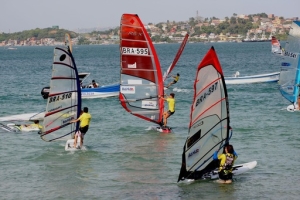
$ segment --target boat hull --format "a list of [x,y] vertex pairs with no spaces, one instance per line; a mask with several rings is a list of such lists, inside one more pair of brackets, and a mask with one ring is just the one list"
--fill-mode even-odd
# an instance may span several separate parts
[[[81,89],[81,93],[82,99],[99,98],[103,98],[117,96],[119,95],[120,88],[120,84],[118,83],[113,83],[115,84],[105,85],[101,86],[97,88],[83,88]],[[47,99],[49,94],[50,87],[48,86],[49,87],[44,87],[41,92],[42,97],[45,99]]]
[[82,97],[83,99],[96,98],[103,98],[117,96],[119,95],[120,87],[119,83],[117,83],[115,84],[102,86],[97,88],[83,88],[81,91]]
[[263,83],[274,82],[278,82],[279,78],[280,72],[273,72],[275,73],[263,74],[255,75],[251,76],[235,77],[225,77],[225,83],[228,84],[241,84],[258,83]]

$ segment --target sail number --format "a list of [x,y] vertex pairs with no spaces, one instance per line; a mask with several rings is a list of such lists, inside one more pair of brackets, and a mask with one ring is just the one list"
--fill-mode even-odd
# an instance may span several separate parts
[[202,102],[206,99],[207,95],[208,96],[215,91],[216,91],[218,84],[218,82],[215,83],[208,88],[204,93],[205,94],[203,94],[197,99],[196,103],[196,107]]
[[49,98],[49,103],[56,102],[62,100],[71,98],[72,94],[71,92],[69,93],[68,93],[60,95],[54,96]]
[[122,47],[122,54],[129,55],[148,55],[148,48],[138,48],[126,47]]
[[293,58],[297,58],[297,54],[292,52],[285,51],[284,54],[286,56]]

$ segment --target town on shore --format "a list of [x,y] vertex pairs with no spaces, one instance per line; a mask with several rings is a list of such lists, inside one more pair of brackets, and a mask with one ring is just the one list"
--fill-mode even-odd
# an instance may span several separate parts
[[[213,18],[191,17],[188,21],[174,22],[167,21],[155,24],[151,23],[145,24],[145,27],[151,38],[154,43],[177,43],[181,42],[187,33],[190,35],[189,42],[235,42],[270,41],[272,36],[276,36],[279,40],[286,40],[292,21],[298,20],[298,17],[286,18],[272,14],[268,14],[263,13],[250,15],[238,15],[234,13],[232,17],[226,17],[223,19]],[[67,31],[71,35],[73,45],[88,45],[96,44],[100,45],[115,44],[119,44],[119,27],[103,31],[94,30],[88,33],[79,33],[79,31],[71,31],[63,29],[59,29],[59,26],[54,26],[50,28],[29,30],[16,33],[0,33],[0,46],[4,46],[8,47],[15,46],[55,46],[64,44],[64,35]]]

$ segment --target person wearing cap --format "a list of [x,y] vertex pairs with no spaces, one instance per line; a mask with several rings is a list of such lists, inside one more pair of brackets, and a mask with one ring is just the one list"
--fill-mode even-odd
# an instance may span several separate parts
[[169,83],[169,85],[165,87],[168,88],[173,84],[175,84],[179,81],[180,75],[178,72],[176,76],[173,76],[172,74],[173,79],[174,78],[173,82]]
[[94,81],[96,80],[92,80],[93,89],[94,88],[100,87],[99,86],[99,84]]
[[161,96],[157,96],[162,99],[163,99],[163,100],[168,102],[168,110],[163,113],[163,126],[166,127],[167,123],[167,118],[168,118],[175,113],[175,95],[174,93],[170,93],[169,97],[165,98]]

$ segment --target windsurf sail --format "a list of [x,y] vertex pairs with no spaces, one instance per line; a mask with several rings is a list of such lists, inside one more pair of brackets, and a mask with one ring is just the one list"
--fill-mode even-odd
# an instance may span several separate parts
[[271,49],[272,53],[281,54],[282,54],[282,51],[280,43],[278,39],[274,36],[272,36],[271,43]]
[[120,29],[120,47],[121,69],[120,88],[119,99],[121,104],[125,110],[134,115],[145,120],[158,124],[161,122],[164,105],[163,100],[158,98],[159,95],[163,95],[164,91],[162,72],[157,54],[153,44],[143,24],[138,15],[134,14],[123,14],[121,18]]
[[44,110],[43,112],[35,113],[29,113],[13,115],[2,117],[0,117],[0,121],[26,121],[43,120],[44,118]]
[[175,57],[173,61],[165,73],[163,77],[163,81],[167,80],[166,79],[169,75],[175,66],[179,59],[184,49],[188,39],[189,35],[190,34],[186,34],[181,44]]
[[279,80],[279,89],[283,97],[284,97],[289,101],[294,104],[297,103],[297,98],[299,94],[300,74],[300,21],[293,21],[293,22],[290,29],[287,41],[285,45],[285,49],[283,55],[283,60],[281,63],[281,68]]
[[[52,67],[52,76],[50,82],[50,87],[49,96],[47,100],[47,104],[45,113],[45,117],[43,123],[43,129],[41,134],[41,138],[46,141],[52,141],[60,139],[66,140],[71,139],[71,135],[77,131],[79,127],[79,123],[70,123],[70,121],[78,118],[80,114],[81,108],[81,92],[78,73],[74,59],[71,50],[69,41],[66,41],[67,48],[62,48],[56,47],[54,50],[54,59]],[[66,40],[70,39],[66,35]]]
[[211,48],[200,63],[197,69],[194,85],[194,93],[193,102],[191,107],[190,118],[189,131],[187,139],[183,148],[182,160],[182,164],[178,180],[178,182],[185,179],[201,179],[204,174],[212,171],[217,167],[214,162],[212,156],[214,152],[220,150],[230,138],[229,111],[229,107],[227,91],[223,72],[216,53],[213,47]]
[[[44,118],[45,113],[43,110],[42,112],[36,113],[29,113],[13,115],[8,116],[0,117],[0,128],[1,128],[6,131],[11,132],[15,132],[19,130],[18,128],[16,129],[14,128],[16,124],[21,124],[25,123],[23,122],[28,123],[29,121],[33,121],[37,120],[42,121]],[[36,131],[36,129],[31,129],[32,131]]]

